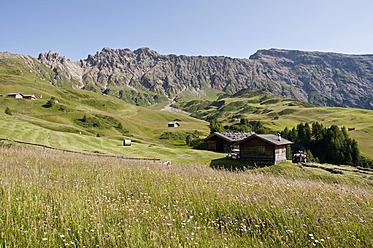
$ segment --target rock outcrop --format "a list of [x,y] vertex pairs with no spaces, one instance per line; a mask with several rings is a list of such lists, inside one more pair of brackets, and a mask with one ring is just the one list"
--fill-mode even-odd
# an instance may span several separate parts
[[53,54],[51,50],[47,53],[43,54],[39,54],[38,60],[49,68],[54,71],[56,75],[55,78],[57,80],[62,80],[66,79],[72,82],[75,88],[80,88],[84,87],[83,78],[82,80],[83,74],[83,69],[78,62],[73,62],[69,60],[64,57],[61,57],[58,53],[54,53]]
[[98,91],[131,101],[141,105],[149,105],[165,99],[172,99],[186,90],[198,95],[204,96],[206,89],[211,88],[225,92],[232,93],[244,88],[253,89],[263,89],[281,96],[303,100],[320,106],[340,106],[373,109],[373,55],[348,55],[333,53],[295,51],[274,49],[258,51],[248,59],[240,59],[218,56],[192,56],[162,55],[148,48],[142,48],[137,50],[105,48],[98,52],[79,62],[72,62],[51,52],[39,55],[39,60],[56,73],[56,80],[59,76],[71,80],[76,88]]

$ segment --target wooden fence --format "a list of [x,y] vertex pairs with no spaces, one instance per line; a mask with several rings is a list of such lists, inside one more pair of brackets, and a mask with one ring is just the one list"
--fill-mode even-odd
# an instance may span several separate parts
[[152,161],[156,162],[156,161],[160,162],[161,160],[159,159],[153,158],[143,158],[127,157],[119,155],[108,155],[102,154],[86,153],[82,152],[74,151],[58,148],[52,147],[45,145],[27,142],[20,141],[7,138],[7,139],[0,138],[0,141],[8,141],[16,143],[24,144],[34,146],[36,146],[49,149],[57,150],[65,152],[74,153],[78,154],[94,156],[107,157],[117,158],[129,160],[135,160],[148,161]]

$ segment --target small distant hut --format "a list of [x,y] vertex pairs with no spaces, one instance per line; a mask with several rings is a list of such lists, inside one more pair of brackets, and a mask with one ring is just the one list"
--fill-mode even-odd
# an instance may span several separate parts
[[23,95],[20,93],[11,93],[6,96],[8,97],[18,99],[23,99]]
[[37,99],[35,95],[23,95],[23,99],[36,100]]
[[131,146],[131,140],[126,139],[123,141],[123,145],[126,146]]
[[168,123],[168,127],[179,127],[180,125],[180,123],[178,122],[172,121],[174,122],[170,122]]

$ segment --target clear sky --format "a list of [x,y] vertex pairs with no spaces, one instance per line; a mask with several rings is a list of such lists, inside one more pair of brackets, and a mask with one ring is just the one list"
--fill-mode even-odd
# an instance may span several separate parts
[[260,49],[276,48],[315,51],[327,51],[352,54],[373,54],[373,0],[195,0],[107,0],[103,1],[91,0],[0,0],[0,51],[8,51],[37,57],[39,53],[51,50],[74,61],[87,58],[88,54],[93,54],[105,47],[120,49],[128,48],[132,50],[142,47],[148,47],[162,54],[213,55],[246,58]]

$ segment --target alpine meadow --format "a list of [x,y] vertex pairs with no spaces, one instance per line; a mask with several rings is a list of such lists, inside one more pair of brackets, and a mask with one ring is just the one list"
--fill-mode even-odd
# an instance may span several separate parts
[[211,56],[162,55],[148,48],[141,48],[137,50],[106,48],[75,63],[54,52],[42,53],[37,57],[0,51],[0,247],[283,247],[371,247],[373,243],[373,80],[373,55],[354,55],[274,49],[260,50],[247,59]]

